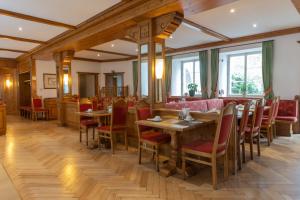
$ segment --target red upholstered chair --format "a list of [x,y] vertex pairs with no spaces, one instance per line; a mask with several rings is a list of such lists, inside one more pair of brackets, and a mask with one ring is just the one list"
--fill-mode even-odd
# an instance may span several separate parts
[[185,171],[186,165],[186,161],[190,161],[211,166],[212,168],[212,184],[214,189],[218,188],[217,187],[217,158],[224,157],[224,177],[227,178],[228,176],[228,157],[227,152],[229,141],[233,126],[233,123],[235,119],[236,111],[235,104],[231,103],[224,107],[221,111],[219,118],[216,132],[214,140],[208,141],[210,140],[197,140],[189,144],[182,145],[182,153],[183,171]]
[[253,141],[256,140],[258,156],[260,156],[260,131],[263,117],[264,107],[264,100],[258,100],[256,103],[255,107],[255,111],[253,114],[251,121],[251,123],[247,125],[245,133],[245,140],[248,141],[249,141],[250,147],[250,152],[251,160],[253,160]]
[[[98,122],[94,119],[87,117],[80,116],[80,126],[79,139],[81,143],[82,141],[82,136],[83,130],[86,134],[86,144],[88,147],[88,141],[89,137],[88,136],[89,130],[92,129],[93,131],[93,140],[95,137],[95,129],[98,125]],[[93,107],[92,103],[87,103],[87,102],[79,105],[79,108],[80,112],[84,112],[88,110],[93,108]]]
[[[171,139],[170,135],[166,134],[163,134],[162,132],[151,129],[153,128],[138,125],[137,127],[139,139],[138,149],[139,155],[139,164],[141,164],[142,150],[146,150],[151,152],[156,156],[155,161],[156,159],[156,170],[159,171],[159,150],[161,145],[164,144],[169,143]],[[139,120],[146,120],[147,118],[151,118],[151,114],[150,105],[144,101],[139,101],[136,106],[136,119]]]
[[248,122],[249,116],[250,107],[250,103],[249,101],[245,103],[244,104],[244,108],[242,112],[242,117],[240,121],[240,124],[238,128],[238,141],[240,141],[240,144],[237,149],[238,157],[238,166],[240,170],[242,165],[241,162],[241,145],[242,147],[242,153],[243,163],[245,163],[245,133],[247,129]]
[[273,139],[274,126],[277,113],[278,113],[279,99],[277,96],[276,98],[274,98],[271,104],[270,111],[269,109],[268,115],[267,117],[263,117],[262,122],[261,129],[261,133],[265,134],[267,138],[268,145],[269,147]]
[[44,117],[47,121],[49,117],[49,110],[43,107],[43,102],[41,97],[35,97],[33,98],[32,99],[32,118],[33,120],[37,120],[38,119],[38,115],[41,114],[42,114],[43,118]]
[[109,126],[102,126],[97,128],[98,132],[98,144],[100,147],[100,142],[101,138],[108,139],[110,140],[112,153],[114,154],[115,150],[114,143],[115,134],[124,134],[125,142],[125,146],[127,150],[128,148],[127,135],[127,127],[128,129],[127,123],[128,107],[127,102],[122,99],[120,99],[112,103],[112,111],[111,122]]

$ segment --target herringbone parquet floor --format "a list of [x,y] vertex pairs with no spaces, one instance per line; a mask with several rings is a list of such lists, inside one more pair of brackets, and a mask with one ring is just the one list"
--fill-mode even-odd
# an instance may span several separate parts
[[10,116],[9,118],[7,136],[0,138],[0,160],[13,182],[22,199],[53,199],[57,200],[68,199],[120,199],[124,200],[129,199],[147,200],[154,199],[168,199],[172,200],[183,199],[300,199],[300,135],[296,135],[291,138],[277,138],[270,148],[263,145],[262,154],[260,158],[255,157],[255,161],[248,161],[241,171],[224,182],[220,171],[219,190],[213,191],[210,184],[210,169],[205,167],[198,171],[198,174],[184,181],[179,175],[167,178],[161,177],[154,171],[154,166],[146,160],[149,164],[137,165],[137,153],[133,150],[126,152],[120,149],[113,157],[109,151],[89,150],[82,144],[78,143],[78,132],[69,128],[57,127],[54,122],[34,122]]

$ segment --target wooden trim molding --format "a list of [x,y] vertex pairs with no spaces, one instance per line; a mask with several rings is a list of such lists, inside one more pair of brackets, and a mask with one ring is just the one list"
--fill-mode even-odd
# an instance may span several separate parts
[[300,15],[300,0],[291,0],[297,10],[298,10],[298,11]]
[[0,48],[0,51],[7,51],[19,53],[28,53],[28,51],[19,50],[13,49]]
[[191,51],[201,49],[214,47],[226,45],[251,41],[280,36],[298,33],[300,33],[300,27],[293,27],[295,28],[291,28],[280,30],[268,32],[257,34],[246,36],[241,37],[233,38],[229,41],[221,41],[203,44],[200,44],[186,47],[178,48],[172,50],[168,50],[167,52],[168,54],[173,53],[183,52],[187,51]]
[[76,29],[76,26],[70,25],[63,23],[50,20],[42,18],[36,17],[29,15],[24,14],[10,11],[2,9],[0,9],[0,14],[3,15],[7,16],[21,19],[35,22],[49,25],[61,27],[69,29]]
[[133,56],[131,57],[116,59],[109,59],[103,60],[93,59],[78,57],[74,57],[73,60],[85,61],[90,62],[96,62],[100,63],[109,62],[118,62],[132,60],[137,59],[137,56]]
[[183,20],[183,23],[187,24],[200,30],[204,33],[206,33],[206,34],[222,40],[225,41],[229,41],[232,39],[228,37],[212,30],[199,24],[189,20],[185,18]]
[[87,49],[87,51],[91,51],[99,53],[104,53],[116,55],[123,56],[130,56],[128,57],[136,56],[134,55],[129,54],[114,52],[109,51],[94,49]]
[[0,38],[4,38],[18,41],[24,42],[35,43],[40,44],[44,44],[47,42],[38,40],[24,38],[20,37],[11,36],[5,35],[0,35]]

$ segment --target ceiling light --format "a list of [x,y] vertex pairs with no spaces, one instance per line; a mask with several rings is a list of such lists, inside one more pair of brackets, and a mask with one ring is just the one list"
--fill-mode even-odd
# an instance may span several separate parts
[[111,44],[111,47],[114,47],[114,44]]
[[200,31],[200,29],[191,25],[187,23],[184,22],[181,24],[188,28],[192,29],[196,31]]
[[97,55],[99,58],[101,56],[99,52]]
[[171,34],[169,38],[172,39],[173,39],[173,36]]
[[235,9],[231,8],[233,9],[230,9],[230,13],[235,13]]
[[252,26],[254,27],[252,28],[256,28],[257,26],[257,24],[255,22]]
[[22,27],[18,27],[18,30],[21,31],[24,29]]
[[138,49],[134,50],[137,52],[138,52]]

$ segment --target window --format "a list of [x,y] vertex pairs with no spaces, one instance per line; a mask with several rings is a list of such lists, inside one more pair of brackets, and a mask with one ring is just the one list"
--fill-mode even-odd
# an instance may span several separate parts
[[187,94],[188,92],[188,84],[193,83],[197,84],[198,85],[198,89],[196,93],[194,94],[199,95],[201,94],[200,89],[201,91],[200,72],[200,67],[199,58],[196,56],[186,55],[178,58],[175,57],[172,62],[172,69],[171,90],[171,96],[184,96],[186,92]]
[[141,66],[141,93],[142,97],[148,96],[148,62],[146,61],[142,61]]
[[228,79],[227,89],[229,96],[254,96],[263,95],[263,91],[262,68],[262,56],[261,52],[250,52],[248,53],[244,53],[238,54],[228,55],[228,76],[227,81]]

